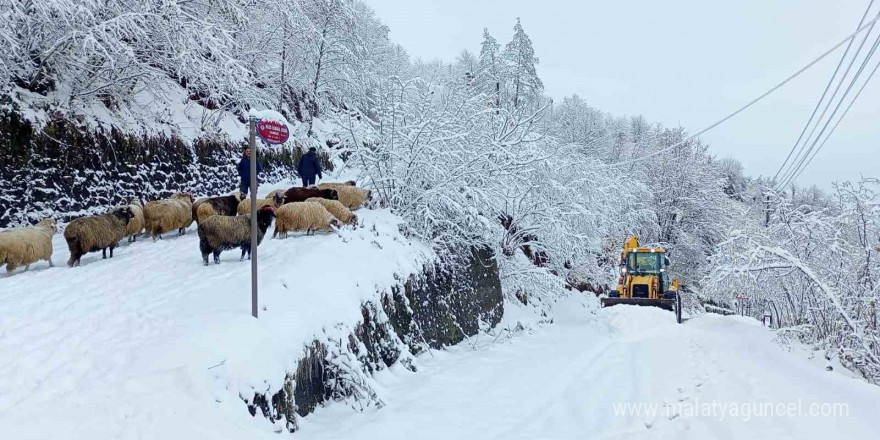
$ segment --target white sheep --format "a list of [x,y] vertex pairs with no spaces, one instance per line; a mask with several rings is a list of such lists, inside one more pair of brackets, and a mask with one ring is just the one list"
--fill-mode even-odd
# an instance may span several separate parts
[[330,231],[340,226],[340,221],[336,218],[319,203],[313,202],[295,202],[282,205],[276,212],[276,223],[273,238],[277,237],[286,238],[288,232],[295,231],[304,231],[309,234],[317,230],[326,230]]
[[30,227],[14,228],[0,232],[0,267],[5,263],[7,272],[10,276],[19,266],[24,266],[27,271],[30,265],[41,260],[47,260],[50,267],[55,267],[51,259],[53,253],[52,238],[57,229],[55,219],[47,218]]
[[352,186],[343,185],[336,188],[338,195],[338,199],[343,205],[352,210],[359,209],[367,201],[371,199],[372,195],[370,190]]
[[[266,198],[256,200],[258,210],[268,206],[274,209],[276,209],[282,205],[284,201],[284,190],[277,190],[268,194]],[[238,204],[237,211],[237,215],[245,215],[250,214],[251,200],[248,198],[243,200]]]
[[151,234],[154,240],[162,238],[161,234],[167,232],[178,230],[179,235],[185,234],[185,229],[193,223],[192,210],[193,196],[189,193],[176,193],[168,199],[148,202],[144,207],[144,215],[146,228]]
[[305,201],[319,203],[336,218],[345,224],[356,224],[359,218],[340,202],[336,200],[329,200],[321,198],[310,198]]
[[127,225],[126,235],[129,237],[128,242],[135,242],[138,235],[139,235],[143,232],[145,225],[143,205],[138,198],[133,198],[130,202],[129,207],[131,208],[134,215]]

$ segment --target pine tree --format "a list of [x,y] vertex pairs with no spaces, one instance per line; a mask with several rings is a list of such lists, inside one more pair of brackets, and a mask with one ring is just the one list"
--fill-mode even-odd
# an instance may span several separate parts
[[506,45],[503,58],[507,68],[509,87],[512,92],[512,102],[514,107],[531,102],[537,102],[543,87],[542,83],[536,72],[536,66],[539,61],[535,54],[531,40],[525,32],[519,17],[514,27],[514,34],[512,40]]
[[496,106],[500,105],[501,99],[501,89],[503,69],[502,58],[500,51],[500,45],[494,37],[489,33],[488,28],[484,28],[483,33],[483,39],[479,56],[479,60],[478,71],[476,77],[476,82],[479,91],[493,97]]

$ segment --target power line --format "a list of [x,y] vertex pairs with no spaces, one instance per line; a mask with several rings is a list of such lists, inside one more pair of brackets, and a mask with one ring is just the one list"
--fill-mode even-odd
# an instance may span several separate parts
[[[794,152],[797,148],[810,125],[833,82],[840,68],[843,64],[855,38],[855,34],[849,41],[845,50],[826,86],[810,117],[805,125],[796,142],[791,149],[783,163],[777,171],[772,180],[775,181],[788,162]],[[862,17],[857,27],[857,29],[861,27],[873,4],[874,0],[871,0]]]
[[862,62],[859,68],[853,77],[840,99],[837,103],[832,113],[826,121],[821,130],[805,153],[803,157],[797,165],[793,167],[787,177],[779,188],[783,187],[791,182],[793,176],[801,171],[810,154],[814,149],[836,114],[863,72],[865,68],[874,54],[880,42],[880,35],[878,35],[874,43]]
[[641,161],[653,157],[680,146],[707,132],[737,115],[780,88],[823,59],[858,34],[880,19],[880,14],[864,25],[813,60],[793,74],[772,88],[730,114],[700,131],[673,145],[666,147],[644,156],[635,159],[609,164],[608,167],[624,165]]
[[[788,184],[791,178],[804,163],[809,155],[815,147],[818,140],[821,136],[855,82],[863,71],[869,57],[871,57],[875,51],[880,38],[874,44],[859,69],[854,75],[849,85],[840,100],[837,104],[834,111],[825,124],[817,137],[814,140],[813,136],[832,104],[836,98],[841,87],[847,79],[851,69],[858,57],[874,26],[873,23],[870,29],[866,32],[863,38],[849,63],[844,73],[834,90],[824,109],[807,137],[807,139],[796,156],[794,162],[783,175],[781,181],[784,182],[779,188],[783,187]],[[807,144],[811,145],[807,149]]]
[[873,69],[865,81],[861,86],[842,114],[823,141],[803,166],[786,184],[794,182],[803,172],[809,165],[834,132],[837,127],[844,118],[876,72],[880,66],[880,62],[878,62]]

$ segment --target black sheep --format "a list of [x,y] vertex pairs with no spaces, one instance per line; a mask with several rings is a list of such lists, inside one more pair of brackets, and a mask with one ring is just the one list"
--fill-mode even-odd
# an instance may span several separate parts
[[194,220],[200,223],[209,217],[214,215],[229,216],[233,216],[237,215],[238,206],[242,199],[241,193],[235,193],[230,195],[224,196],[212,197],[200,200],[193,206]]
[[[250,215],[232,216],[215,215],[204,220],[198,227],[198,234],[200,238],[200,249],[204,264],[209,265],[208,254],[213,254],[215,264],[219,264],[219,258],[222,251],[240,247],[242,251],[240,260],[244,260],[246,255],[250,259],[251,236]],[[270,207],[265,207],[257,211],[258,245],[261,243],[267,229],[275,217],[275,211]]]

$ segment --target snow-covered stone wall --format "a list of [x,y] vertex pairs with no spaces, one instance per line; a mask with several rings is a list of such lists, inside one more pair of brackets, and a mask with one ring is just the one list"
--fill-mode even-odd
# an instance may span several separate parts
[[363,318],[348,335],[347,341],[332,336],[305,346],[296,371],[289,372],[284,380],[285,386],[273,394],[259,393],[242,397],[252,415],[261,414],[275,424],[283,423],[291,433],[297,429],[296,417],[305,417],[327,401],[343,401],[357,409],[383,405],[381,398],[370,384],[370,376],[397,363],[412,371],[418,370],[413,357],[429,348],[436,349],[457,344],[483,329],[497,326],[503,315],[503,298],[497,263],[489,250],[468,250],[463,257],[463,270],[447,270],[431,266],[381,294],[380,304],[369,301],[362,304],[361,310]]
[[[175,192],[188,190],[197,196],[223,194],[238,188],[239,179],[236,166],[245,145],[244,141],[236,143],[223,138],[213,139],[199,139],[189,142],[174,136],[161,133],[148,135],[123,132],[113,127],[79,125],[75,119],[56,116],[39,128],[12,109],[0,112],[0,228],[33,223],[48,216],[53,216],[62,223],[82,215],[104,211],[110,206],[121,204],[136,196],[145,201],[166,197]],[[265,148],[260,150],[263,169],[262,182],[267,183],[296,177],[295,166],[301,153],[298,149]],[[325,160],[325,168],[332,169],[332,165]]]

